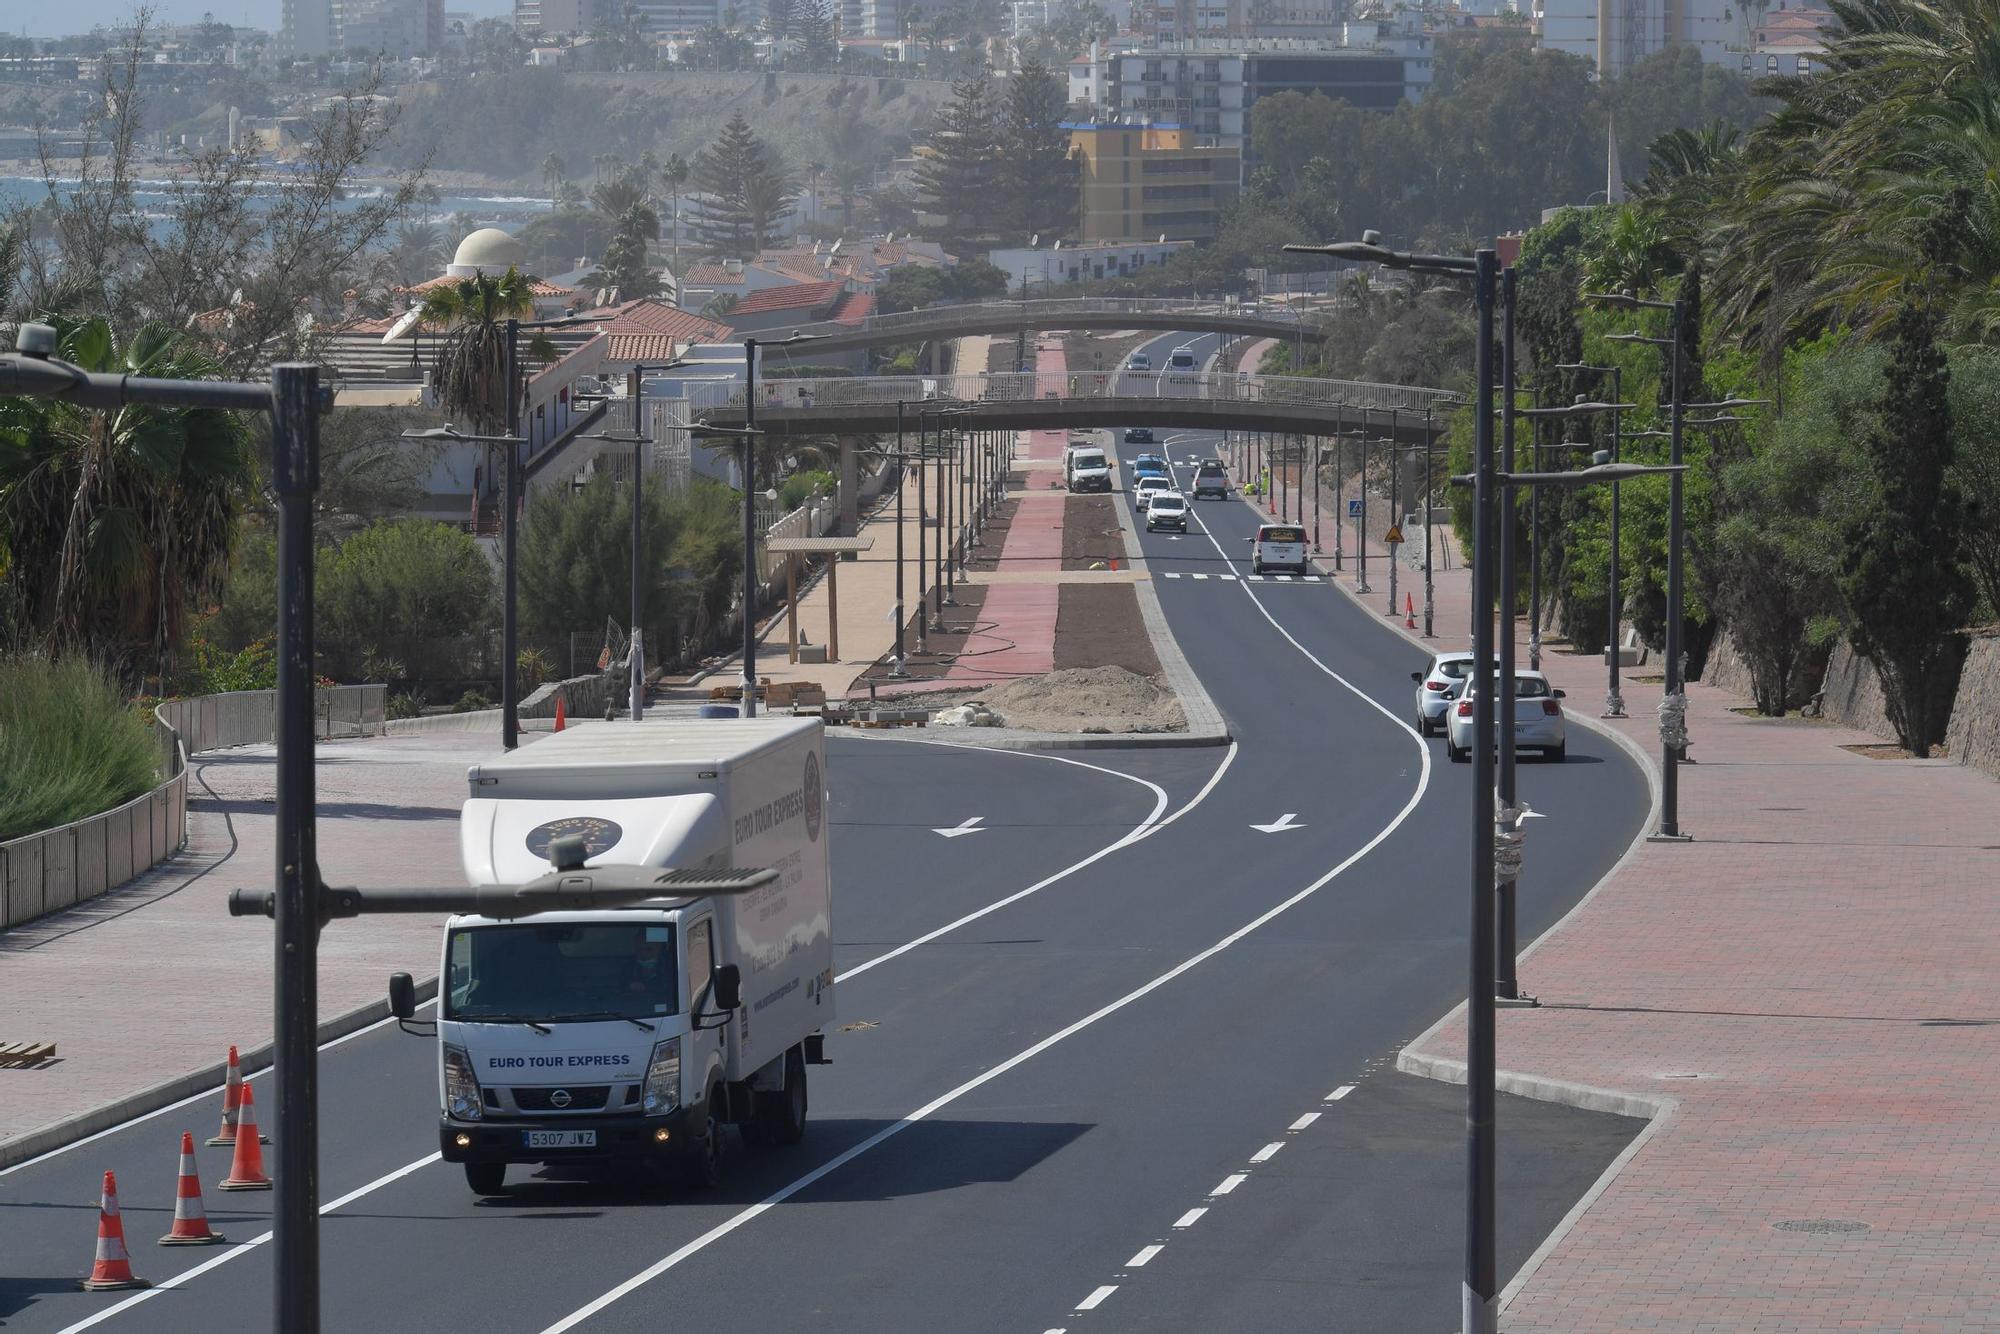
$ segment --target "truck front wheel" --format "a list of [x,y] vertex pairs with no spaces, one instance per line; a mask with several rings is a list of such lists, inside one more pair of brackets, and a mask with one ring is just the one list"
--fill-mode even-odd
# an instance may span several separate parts
[[698,1189],[712,1188],[720,1184],[722,1177],[723,1138],[727,1128],[721,1118],[722,1109],[720,1105],[722,1091],[719,1086],[711,1088],[705,1103],[704,1131],[701,1137],[687,1148],[684,1163],[685,1184]]
[[493,1196],[503,1194],[505,1189],[505,1175],[506,1165],[502,1163],[486,1163],[468,1162],[463,1164],[467,1184],[474,1194],[482,1196]]
[[784,1060],[784,1087],[780,1092],[758,1094],[755,1115],[757,1141],[766,1145],[794,1145],[804,1136],[808,1105],[806,1067],[802,1048],[794,1047],[786,1053]]

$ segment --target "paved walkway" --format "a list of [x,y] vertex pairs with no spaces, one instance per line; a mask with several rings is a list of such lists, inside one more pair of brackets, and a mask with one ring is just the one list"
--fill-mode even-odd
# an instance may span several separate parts
[[[1993,830],[2000,792],[1990,778],[1946,760],[1873,760],[1842,748],[1880,739],[1832,724],[1742,716],[1743,698],[1696,683],[1688,690],[1692,764],[1681,769],[1680,816],[1689,844],[1641,844],[1592,897],[1521,962],[1522,983],[1544,1006],[1499,1012],[1498,1061],[1504,1073],[1641,1096],[1665,1107],[1652,1132],[1517,1286],[1500,1323],[1508,1331],[1970,1330],[2000,1328],[2000,1058],[1993,1035],[2000,1023],[2000,924],[1991,907],[2000,861]],[[1606,674],[1601,657],[1545,651],[1543,665],[1576,714],[1600,711]],[[1656,756],[1657,667],[1625,673],[1627,720],[1612,725]],[[1466,648],[1471,618],[1467,572],[1436,574],[1438,647]],[[1406,1069],[1463,1061],[1462,1011],[1403,1055]],[[1526,874],[1533,875],[1536,842],[1562,835],[1537,823],[1529,833]],[[1534,765],[1521,766],[1520,791],[1533,803]]]
[[[267,919],[230,918],[224,905],[231,888],[270,886],[275,869],[275,751],[266,745],[198,755],[191,764],[189,849],[129,885],[78,907],[0,934],[0,1038],[57,1042],[59,1059],[40,1067],[0,1069],[0,1144],[223,1060],[231,1043],[247,1050],[271,1041],[272,925]],[[319,743],[319,854],[329,884],[424,887],[462,885],[457,823],[469,764],[498,751],[497,737],[459,735]],[[428,977],[436,972],[441,918],[397,915],[339,921],[328,926],[321,940],[320,1013],[323,1020],[382,998],[393,970]],[[192,1129],[213,1134],[201,1119],[219,1113],[219,1103],[187,1118]]]

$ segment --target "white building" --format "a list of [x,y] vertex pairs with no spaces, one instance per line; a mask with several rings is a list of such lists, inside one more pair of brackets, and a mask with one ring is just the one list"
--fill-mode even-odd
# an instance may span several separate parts
[[1021,247],[989,250],[987,260],[1007,274],[1013,291],[1035,288],[1128,276],[1149,267],[1164,265],[1173,254],[1195,244],[1191,241],[1111,242],[1066,243],[1046,248]]
[[1648,57],[1673,46],[1695,46],[1705,63],[1738,66],[1751,47],[1753,17],[1741,0],[1536,0],[1543,48],[1566,51],[1592,61],[1600,78],[1617,77]]

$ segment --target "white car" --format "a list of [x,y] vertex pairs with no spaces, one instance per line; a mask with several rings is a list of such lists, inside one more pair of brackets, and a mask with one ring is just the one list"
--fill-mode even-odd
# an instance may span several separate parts
[[1426,671],[1410,673],[1415,684],[1416,726],[1420,735],[1429,736],[1436,730],[1442,730],[1449,708],[1468,677],[1474,658],[1470,652],[1447,652],[1436,655]]
[[1171,479],[1160,476],[1146,476],[1139,479],[1133,489],[1133,505],[1141,514],[1146,512],[1152,496],[1162,493],[1172,493],[1176,490]]
[[1303,576],[1312,573],[1305,531],[1300,526],[1285,524],[1262,524],[1254,537],[1246,539],[1252,543],[1251,571],[1256,575],[1262,575],[1268,569],[1287,569]]
[[[1514,743],[1517,750],[1537,750],[1546,758],[1560,761],[1566,759],[1566,727],[1562,705],[1563,691],[1551,687],[1545,675],[1540,672],[1517,670],[1515,677]],[[1452,705],[1448,718],[1446,736],[1448,757],[1454,762],[1468,761],[1474,736],[1475,692],[1469,684]]]
[[1188,504],[1186,498],[1178,492],[1155,490],[1148,498],[1145,510],[1147,532],[1170,528],[1185,533],[1188,521]]

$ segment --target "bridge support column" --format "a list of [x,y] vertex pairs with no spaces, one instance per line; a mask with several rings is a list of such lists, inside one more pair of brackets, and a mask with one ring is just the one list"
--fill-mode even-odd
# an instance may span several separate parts
[[858,509],[857,442],[854,436],[840,436],[838,440],[838,485],[839,535],[851,537],[858,535]]

